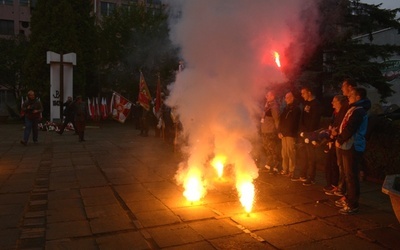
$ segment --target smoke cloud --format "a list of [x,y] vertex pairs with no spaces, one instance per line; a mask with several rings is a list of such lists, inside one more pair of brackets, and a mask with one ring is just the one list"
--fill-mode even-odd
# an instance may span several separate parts
[[[207,179],[211,171],[206,163],[213,155],[224,154],[227,158],[227,163],[235,167],[233,175],[237,183],[243,180],[251,181],[258,177],[258,170],[250,154],[252,147],[251,141],[257,134],[257,128],[262,111],[259,106],[267,87],[281,84],[286,80],[280,68],[275,64],[274,50],[281,55],[282,64],[294,62],[303,56],[305,46],[302,41],[296,40],[304,30],[303,13],[307,9],[307,30],[315,28],[309,24],[315,22],[313,1],[283,0],[253,0],[249,1],[239,0],[171,0],[165,1],[171,10],[171,40],[181,48],[181,55],[186,68],[177,74],[176,81],[170,85],[170,94],[166,101],[167,105],[176,107],[188,141],[188,145],[184,149],[188,156],[187,162],[181,163],[177,176],[178,182],[183,183],[186,175],[194,169],[202,174],[202,179]],[[290,62],[282,56],[290,46]]]

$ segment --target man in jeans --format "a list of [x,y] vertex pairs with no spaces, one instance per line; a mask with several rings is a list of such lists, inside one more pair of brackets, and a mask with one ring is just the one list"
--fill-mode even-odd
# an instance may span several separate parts
[[31,130],[32,132],[33,142],[36,143],[38,142],[38,124],[41,118],[41,113],[43,109],[41,102],[37,99],[36,100],[35,94],[33,90],[29,90],[31,91],[28,91],[28,100],[23,103],[22,110],[25,116],[24,118],[25,122],[25,127],[23,136],[23,140],[20,141],[20,143],[26,146],[28,142],[30,136]]
[[337,134],[335,145],[338,149],[337,151],[338,163],[342,164],[344,173],[346,189],[347,193],[344,199],[339,200],[334,203],[337,206],[342,208],[338,211],[342,214],[353,214],[358,212],[359,206],[360,186],[358,174],[359,172],[356,156],[356,151],[361,152],[365,151],[366,143],[365,135],[366,133],[368,122],[368,117],[363,105],[363,101],[366,97],[366,90],[363,88],[355,88],[348,94],[349,102],[349,108],[339,128],[338,135]]

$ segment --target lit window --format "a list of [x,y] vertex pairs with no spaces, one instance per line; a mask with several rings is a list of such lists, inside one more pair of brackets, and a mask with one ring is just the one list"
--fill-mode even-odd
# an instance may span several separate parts
[[13,5],[13,0],[0,0],[0,3],[4,5]]

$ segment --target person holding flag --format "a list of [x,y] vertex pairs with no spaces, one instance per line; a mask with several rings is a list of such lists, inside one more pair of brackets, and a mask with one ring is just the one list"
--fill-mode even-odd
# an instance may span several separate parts
[[141,71],[140,74],[139,91],[138,102],[141,107],[142,107],[141,126],[141,131],[140,135],[143,136],[147,137],[148,135],[149,128],[148,121],[148,117],[150,113],[150,106],[151,96],[143,75]]

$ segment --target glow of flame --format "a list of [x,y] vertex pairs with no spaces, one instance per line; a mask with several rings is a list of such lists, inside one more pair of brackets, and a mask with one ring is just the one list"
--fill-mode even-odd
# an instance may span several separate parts
[[223,174],[224,166],[226,161],[226,157],[221,155],[216,155],[218,156],[215,156],[211,163],[211,164],[216,170],[219,178],[221,178]]
[[241,184],[239,184],[238,189],[240,200],[241,203],[247,213],[250,213],[252,209],[253,205],[255,191],[254,188],[254,184],[250,182],[245,182]]
[[204,187],[202,183],[200,175],[197,175],[193,174],[187,178],[184,183],[184,186],[185,190],[183,194],[186,198],[188,201],[193,202],[198,201],[203,197],[205,192]]
[[275,51],[274,54],[276,66],[277,65],[280,69],[281,65],[280,60],[280,56],[278,52]]

